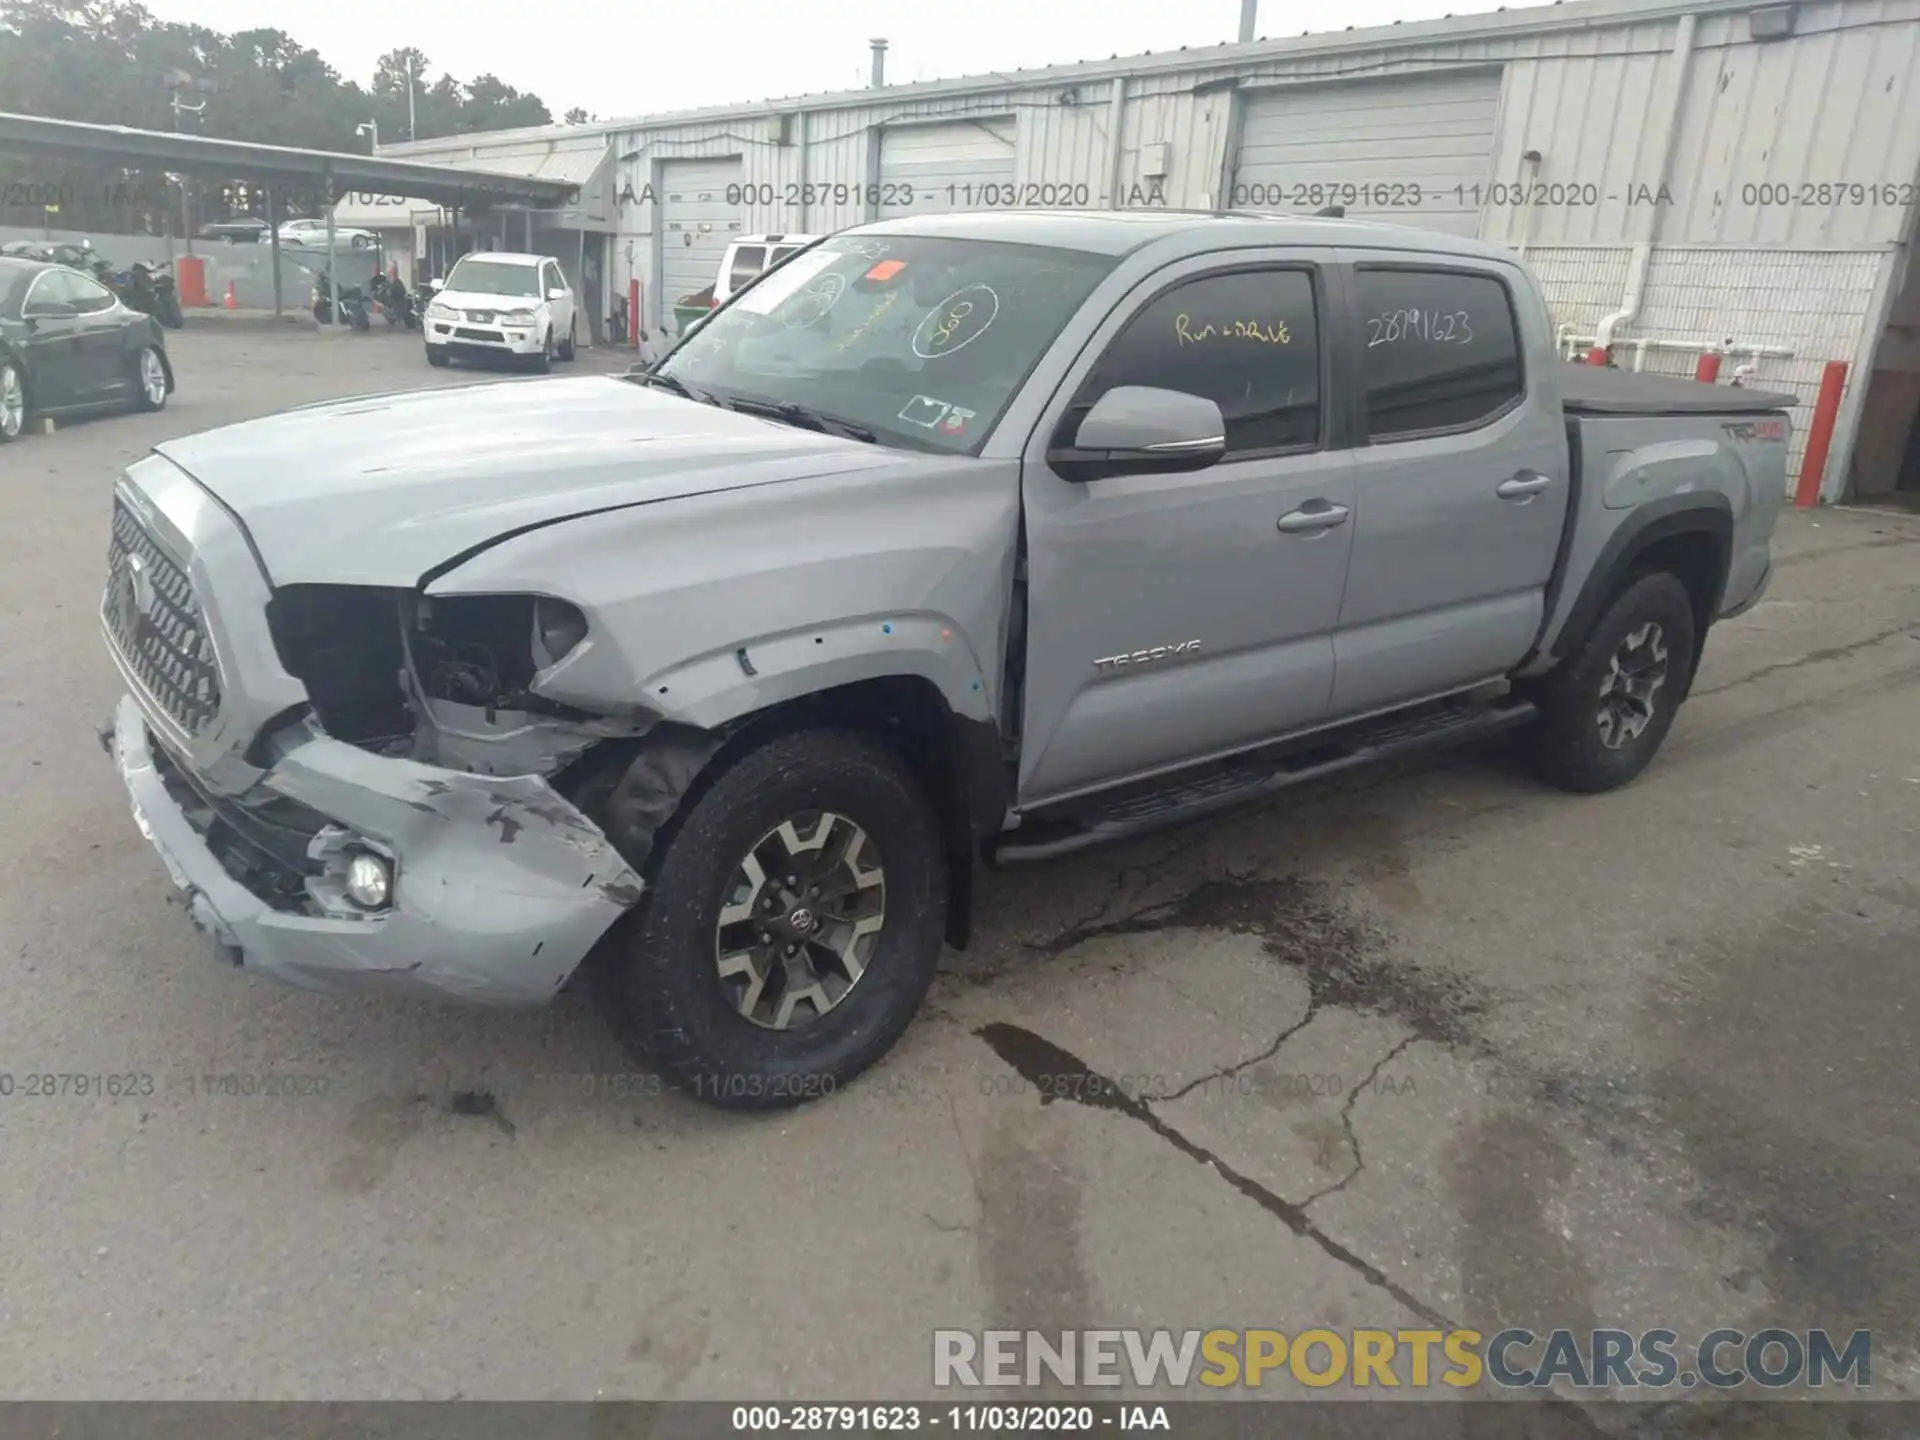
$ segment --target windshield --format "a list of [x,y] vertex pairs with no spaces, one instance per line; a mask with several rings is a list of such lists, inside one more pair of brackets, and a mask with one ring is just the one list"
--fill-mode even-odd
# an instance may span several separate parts
[[952,453],[974,453],[1061,328],[1115,262],[1113,257],[1023,245],[932,237],[855,235],[827,240],[766,275],[671,352],[656,371],[693,391],[727,399],[793,404],[867,428],[888,444]]
[[454,268],[445,287],[450,290],[481,294],[520,297],[535,297],[539,294],[537,267],[464,258]]

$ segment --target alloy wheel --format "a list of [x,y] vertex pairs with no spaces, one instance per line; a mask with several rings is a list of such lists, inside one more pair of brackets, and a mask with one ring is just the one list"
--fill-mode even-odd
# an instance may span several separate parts
[[1600,706],[1596,718],[1602,743],[1609,749],[1620,749],[1640,736],[1654,717],[1657,694],[1668,678],[1668,653],[1660,624],[1650,621],[1628,632],[1614,652],[1600,687]]
[[147,402],[156,408],[164,402],[167,393],[165,372],[157,351],[150,348],[142,352],[140,364],[140,383]]
[[25,416],[25,393],[19,370],[12,363],[0,368],[0,433],[9,438],[16,438],[24,428]]
[[724,993],[737,1012],[756,1027],[783,1031],[815,1024],[840,1005],[861,981],[877,945],[885,922],[886,886],[882,857],[866,832],[849,818],[826,810],[793,816],[761,837],[748,851],[730,877],[715,931],[715,964]]

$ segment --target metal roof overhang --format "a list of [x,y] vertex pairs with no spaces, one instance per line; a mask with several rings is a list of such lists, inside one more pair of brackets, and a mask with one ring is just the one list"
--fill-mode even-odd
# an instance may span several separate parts
[[516,175],[335,152],[301,149],[0,112],[0,152],[73,160],[112,161],[130,169],[147,166],[212,178],[308,184],[330,179],[335,198],[355,190],[412,196],[444,205],[516,205],[546,208],[565,206],[576,187],[565,179]]

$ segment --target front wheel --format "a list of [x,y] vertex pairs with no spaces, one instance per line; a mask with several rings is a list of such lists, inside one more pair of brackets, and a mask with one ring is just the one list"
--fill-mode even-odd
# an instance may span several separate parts
[[1695,653],[1695,623],[1691,599],[1682,581],[1668,572],[1641,574],[1618,595],[1578,651],[1546,682],[1542,722],[1529,738],[1535,768],[1551,783],[1575,793],[1599,793],[1627,784],[1645,770],[1666,737],[1687,688]]
[[443,368],[449,365],[449,357],[444,348],[429,344],[424,346],[428,365],[438,368]]
[[543,337],[541,351],[531,359],[532,369],[537,373],[548,373],[551,369],[554,357],[554,344],[550,328]]
[[774,739],[734,760],[691,805],[675,828],[651,877],[649,894],[599,972],[612,1023],[630,1050],[700,1099],[727,1109],[776,1110],[828,1095],[885,1055],[910,1023],[934,977],[944,933],[946,862],[936,817],[914,775],[894,753],[851,731],[809,730]]
[[571,321],[567,338],[559,348],[557,358],[564,362],[571,362],[576,358],[577,346],[577,320]]

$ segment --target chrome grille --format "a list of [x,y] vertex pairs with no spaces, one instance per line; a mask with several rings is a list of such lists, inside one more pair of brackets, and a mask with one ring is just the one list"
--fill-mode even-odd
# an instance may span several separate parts
[[117,650],[156,701],[189,735],[198,736],[220,711],[221,693],[216,657],[189,577],[159,546],[131,510],[116,501],[109,550],[109,578],[102,614]]

